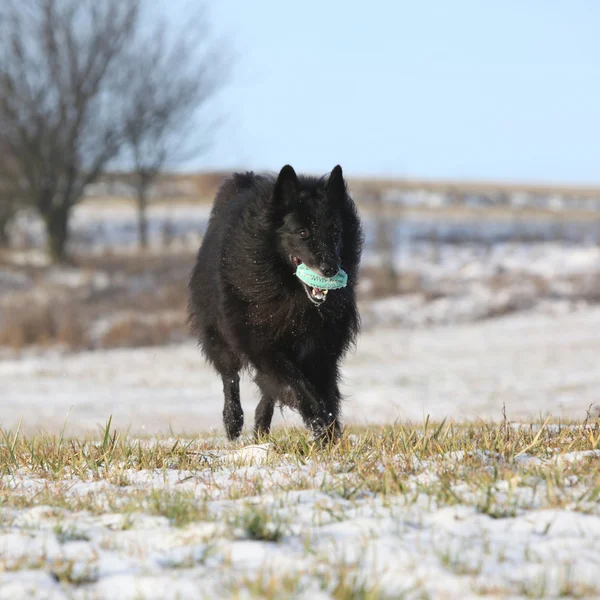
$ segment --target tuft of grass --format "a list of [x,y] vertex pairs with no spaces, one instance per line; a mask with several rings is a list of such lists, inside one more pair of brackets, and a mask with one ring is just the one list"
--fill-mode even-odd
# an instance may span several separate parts
[[247,504],[242,512],[234,515],[229,519],[229,524],[233,527],[242,530],[245,537],[254,541],[259,541],[278,542],[284,536],[284,529],[282,523],[274,519],[272,514],[268,512],[265,508],[257,505]]
[[58,540],[62,544],[72,541],[91,541],[89,535],[84,532],[78,531],[73,525],[69,526],[65,526],[59,519],[52,529]]
[[146,504],[148,512],[153,515],[163,516],[167,518],[171,524],[177,527],[182,527],[196,521],[201,521],[212,520],[210,514],[204,505],[199,504],[193,493],[182,491],[173,491],[162,489],[157,489],[151,491]]
[[[307,574],[315,578],[321,591],[326,593],[334,600],[377,600],[388,597],[382,593],[377,584],[368,584],[360,579],[356,573],[355,569],[343,565],[326,572],[320,571],[309,573],[300,572],[294,573],[274,574],[264,568],[252,576],[245,576],[230,586],[233,597],[238,597],[244,590],[244,598],[248,593],[251,598],[259,598],[267,600],[276,600],[280,598],[292,598],[302,596],[314,595],[315,589],[307,586]],[[407,594],[393,597],[399,600],[405,597],[424,600],[427,596],[422,594]]]
[[[553,597],[566,598],[595,598],[600,597],[600,586],[594,585],[590,585],[577,581],[569,564],[565,564],[558,575],[558,584]],[[543,572],[530,579],[520,583],[519,590],[520,595],[526,598],[548,598],[548,591],[551,586],[552,575],[547,572]]]
[[367,583],[354,574],[348,568],[341,568],[336,575],[332,584],[324,581],[323,587],[324,591],[328,591],[334,600],[376,600],[382,597],[382,593],[377,584],[372,585]]
[[83,480],[106,479],[109,474],[115,475],[119,470],[120,485],[126,485],[124,471],[130,469],[136,471],[167,468],[180,469],[197,468],[201,459],[201,450],[210,446],[210,440],[196,443],[192,440],[174,440],[169,443],[162,443],[160,439],[155,443],[124,437],[112,427],[112,415],[100,431],[100,438],[89,437],[84,439],[73,438],[65,439],[64,428],[59,436],[40,435],[28,438],[21,435],[19,428],[14,432],[0,429],[0,437],[4,443],[0,445],[0,476],[13,474],[24,468],[30,475],[50,480],[78,477]]

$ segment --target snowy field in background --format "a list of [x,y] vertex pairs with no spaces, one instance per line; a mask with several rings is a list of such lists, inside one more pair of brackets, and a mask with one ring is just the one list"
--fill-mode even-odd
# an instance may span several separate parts
[[[581,245],[597,245],[600,241],[600,219],[589,217],[558,219],[551,214],[537,218],[523,218],[518,211],[500,217],[491,215],[482,210],[476,214],[459,211],[432,213],[413,212],[384,218],[392,230],[393,244],[406,253],[414,242],[424,241],[487,244],[500,244],[508,241],[551,242]],[[138,238],[136,205],[131,199],[102,199],[82,202],[75,207],[70,225],[71,237],[71,248],[78,252],[98,254],[108,251],[136,250]],[[211,203],[196,203],[177,200],[150,203],[147,212],[149,246],[154,251],[167,246],[179,249],[197,247],[206,228],[211,208]],[[23,213],[17,218],[14,228],[16,247],[43,247],[45,234],[42,221],[31,213]],[[372,251],[378,234],[377,215],[368,205],[359,205],[365,231],[367,252]]]
[[[363,333],[356,351],[344,362],[344,420],[352,424],[386,423],[398,420],[420,421],[428,414],[435,419],[500,419],[504,403],[510,419],[535,419],[542,415],[582,418],[588,406],[599,399],[600,377],[597,360],[600,355],[600,308],[584,308],[559,312],[537,310],[474,323],[424,329],[376,328]],[[195,344],[127,350],[98,351],[74,354],[47,353],[0,361],[1,427],[13,430],[22,418],[23,431],[58,432],[70,410],[66,433],[77,434],[97,429],[112,414],[116,425],[136,433],[194,433],[215,428],[221,432],[222,389],[219,377],[207,366]],[[245,376],[241,389],[247,427],[252,425],[253,413],[257,400],[254,384]],[[290,410],[276,411],[275,424],[300,422]]]
[[[79,251],[98,253],[117,249],[121,251],[136,248],[138,239],[136,206],[133,201],[124,201],[111,200],[81,203],[74,209],[70,229],[72,233],[71,247]],[[149,205],[148,211],[148,240],[152,248],[159,248],[164,244],[165,236],[176,238],[176,242],[179,247],[192,247],[198,245],[205,230],[211,208],[210,204],[199,204],[175,202]],[[17,246],[39,247],[43,245],[45,235],[42,221],[32,214],[21,214],[16,221],[14,237]]]

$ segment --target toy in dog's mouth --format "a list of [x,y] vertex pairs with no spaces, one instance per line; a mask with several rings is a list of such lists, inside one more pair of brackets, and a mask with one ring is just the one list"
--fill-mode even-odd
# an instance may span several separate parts
[[345,287],[347,282],[347,275],[341,268],[335,276],[327,278],[309,269],[298,257],[292,257],[292,261],[297,267],[296,274],[302,283],[309,299],[316,305],[322,304],[327,298],[328,291]]

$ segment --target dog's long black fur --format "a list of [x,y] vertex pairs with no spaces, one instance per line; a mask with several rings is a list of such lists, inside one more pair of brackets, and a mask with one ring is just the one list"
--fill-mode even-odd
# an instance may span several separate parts
[[[227,436],[233,440],[240,435],[243,425],[243,411],[240,403],[239,374],[243,368],[252,367],[261,396],[255,415],[255,436],[269,433],[274,408],[277,402],[297,410],[316,438],[322,440],[340,433],[339,361],[355,341],[359,330],[359,316],[356,304],[356,286],[363,239],[360,221],[354,203],[348,194],[341,167],[337,165],[328,177],[297,176],[292,166],[286,165],[276,177],[251,173],[235,174],[224,182],[216,196],[208,225],[190,281],[190,322],[206,357],[222,377],[225,402],[223,416]],[[347,287],[323,294],[319,289],[316,294],[294,274],[299,261],[326,276],[334,275],[340,266],[348,275]]]

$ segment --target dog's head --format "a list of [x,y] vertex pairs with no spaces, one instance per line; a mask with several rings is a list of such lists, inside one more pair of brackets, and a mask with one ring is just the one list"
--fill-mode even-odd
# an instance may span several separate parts
[[[342,208],[346,198],[347,192],[341,166],[336,166],[328,177],[319,180],[299,179],[291,166],[287,165],[281,169],[275,184],[272,198],[277,221],[277,238],[279,251],[284,259],[294,271],[302,262],[313,271],[325,277],[332,277],[340,269],[343,233]],[[310,300],[317,305],[324,303],[328,291],[310,287],[299,280],[297,284],[303,286]]]

